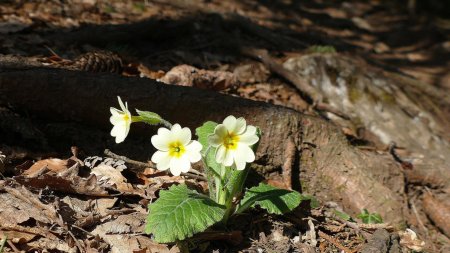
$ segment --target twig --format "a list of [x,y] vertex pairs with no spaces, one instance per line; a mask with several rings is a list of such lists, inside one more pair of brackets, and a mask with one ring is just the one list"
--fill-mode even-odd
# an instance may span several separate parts
[[416,208],[415,203],[413,199],[410,199],[410,202],[411,208],[415,216],[417,221],[421,227],[425,232],[428,238],[429,234],[428,229],[427,229],[419,215],[419,214]]
[[352,222],[348,221],[345,220],[338,217],[335,217],[335,219],[336,219],[343,223],[349,227],[353,229],[359,234],[360,234],[366,239],[368,238],[370,234],[366,232],[361,230],[357,223]]
[[[132,164],[142,169],[149,168],[157,169],[156,168],[156,166],[151,162],[146,163],[130,159],[128,157],[124,156],[118,155],[114,153],[108,149],[105,149],[104,152],[105,155],[110,157],[113,158],[122,160],[126,162],[127,163]],[[205,181],[207,180],[203,173],[200,172],[192,168],[189,170],[193,172],[191,172],[183,173],[182,171],[181,175],[193,178],[199,180]]]
[[350,120],[350,117],[344,114],[340,111],[337,109],[333,107],[328,104],[322,103],[323,102],[319,102],[314,105],[314,108],[320,111],[326,111],[334,114],[344,119],[349,120]]
[[150,162],[146,163],[130,159],[125,156],[118,155],[114,153],[108,149],[105,149],[104,152],[105,155],[115,159],[119,159],[124,161],[127,163],[132,164],[138,167],[143,169],[148,168],[152,168],[156,169],[156,166],[152,163]]
[[22,251],[19,251],[15,245],[9,240],[6,241],[7,243],[11,248],[14,252],[19,253]]
[[329,105],[322,102],[323,97],[321,93],[307,82],[299,77],[297,74],[285,68],[270,57],[266,49],[262,49],[246,48],[242,48],[241,51],[244,55],[254,58],[260,61],[266,65],[271,71],[277,74],[285,79],[291,83],[301,92],[305,94],[310,97],[313,101],[313,107],[318,110],[325,111],[332,113],[344,119],[349,120],[350,118],[346,115],[338,110],[334,108]]
[[357,225],[359,228],[372,230],[381,229],[385,229],[389,231],[391,231],[395,228],[388,223],[386,223],[370,224],[358,223]]
[[49,47],[45,45],[43,46],[54,56],[58,57],[62,59],[62,57],[61,57],[53,50]]
[[84,249],[74,235],[69,229],[68,232],[68,233],[72,238],[80,251],[81,252],[85,251],[84,250]]
[[323,238],[325,239],[334,245],[341,250],[342,250],[346,253],[354,253],[354,251],[341,244],[339,241],[332,237],[328,235],[321,231],[318,231],[318,235]]
[[403,160],[397,155],[395,150],[397,146],[395,142],[393,141],[392,140],[389,144],[389,152],[393,157],[396,162],[400,163],[403,169],[407,169],[409,170],[413,169],[413,165],[409,162]]
[[8,238],[7,235],[6,236],[3,232],[2,234],[3,238],[0,242],[0,252],[3,252],[4,248],[4,246]]
[[83,228],[76,225],[71,225],[71,227],[79,230],[87,234],[87,235],[95,237],[95,235],[88,231],[84,229]]

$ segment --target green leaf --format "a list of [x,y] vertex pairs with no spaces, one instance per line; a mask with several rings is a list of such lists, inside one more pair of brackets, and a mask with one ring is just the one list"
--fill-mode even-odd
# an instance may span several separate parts
[[246,191],[244,196],[238,209],[235,213],[240,213],[244,211],[249,207],[253,207],[258,205],[262,208],[266,209],[270,213],[277,214],[281,214],[289,212],[296,208],[300,204],[302,200],[301,194],[295,191],[291,191],[283,189],[279,189],[272,186],[265,184],[261,183],[257,186],[253,187]]
[[344,212],[342,212],[338,210],[334,209],[334,214],[338,217],[346,221],[350,221],[352,220],[351,216]]
[[146,111],[141,111],[137,109],[136,110],[137,114],[138,113],[140,120],[148,124],[152,125],[156,125],[160,123],[161,123],[162,119],[158,114],[152,112]]
[[206,196],[189,189],[184,184],[170,187],[168,190],[161,191],[159,199],[155,202],[149,205],[150,210],[145,229],[146,233],[154,235],[156,242],[161,243],[175,242],[190,237],[196,233],[201,232],[216,223],[222,220],[225,213],[225,207],[217,203]]
[[201,127],[196,128],[196,135],[198,136],[198,140],[202,145],[203,146],[202,153],[204,154],[208,148],[209,144],[208,140],[208,136],[214,133],[214,130],[218,123],[210,121],[206,121]]
[[220,174],[221,165],[216,162],[215,157],[216,148],[209,146],[208,136],[214,133],[214,130],[218,123],[210,121],[206,121],[202,126],[197,128],[196,130],[196,134],[198,137],[198,141],[202,144],[203,148],[201,152],[202,152],[203,157],[206,154],[205,161],[207,165],[216,175]]
[[364,222],[362,223],[371,224],[383,223],[383,220],[380,214],[376,213],[369,213],[367,209],[363,209],[363,211],[359,214],[358,214],[357,218],[359,218]]

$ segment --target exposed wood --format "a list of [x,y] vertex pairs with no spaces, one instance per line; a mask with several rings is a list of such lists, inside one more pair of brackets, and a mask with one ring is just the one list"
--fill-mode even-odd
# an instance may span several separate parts
[[[300,180],[304,191],[313,194],[324,200],[333,200],[341,202],[350,213],[359,213],[363,207],[381,213],[386,220],[396,224],[402,223],[403,218],[404,200],[403,196],[404,182],[403,176],[398,166],[383,155],[361,151],[350,146],[345,137],[337,127],[322,119],[304,115],[289,109],[194,88],[164,85],[151,80],[121,77],[114,75],[88,73],[49,69],[39,69],[17,70],[2,66],[0,58],[0,103],[12,105],[15,109],[46,120],[69,121],[90,125],[103,130],[108,133],[110,129],[109,116],[109,108],[117,104],[117,96],[128,102],[129,107],[157,112],[171,122],[178,122],[193,129],[207,120],[221,121],[228,115],[243,116],[252,124],[262,127],[263,135],[258,152],[255,168],[262,174],[274,171],[280,171],[285,161],[286,141],[292,138],[299,152],[297,163],[300,167]],[[139,134],[141,138],[146,138],[155,133],[147,128],[138,126],[132,129],[132,138]]]

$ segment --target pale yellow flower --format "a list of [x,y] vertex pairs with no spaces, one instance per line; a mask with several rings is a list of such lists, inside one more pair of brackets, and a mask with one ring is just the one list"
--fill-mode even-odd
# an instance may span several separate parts
[[253,162],[255,159],[255,155],[251,147],[260,140],[256,133],[257,131],[256,127],[249,125],[247,127],[245,119],[241,117],[237,119],[233,116],[229,116],[224,119],[223,123],[216,126],[213,135],[209,136],[209,141],[210,145],[217,148],[215,155],[216,162],[225,166],[231,166],[235,163],[237,171],[245,169],[247,163]]
[[127,103],[125,101],[125,106],[120,97],[118,97],[118,99],[121,110],[112,107],[111,106],[110,111],[112,115],[110,118],[110,121],[113,125],[110,135],[116,138],[115,139],[116,143],[120,143],[124,141],[129,132],[131,123],[132,123],[132,117],[130,112],[128,109]]
[[157,135],[152,136],[151,142],[158,150],[153,155],[151,159],[152,162],[156,163],[158,170],[165,170],[170,169],[171,173],[176,176],[180,175],[183,172],[188,172],[191,167],[191,163],[198,162],[201,158],[200,152],[202,149],[202,145],[197,141],[191,140],[192,136],[189,128],[183,128],[178,124],[174,124],[170,130],[166,128],[159,128]]

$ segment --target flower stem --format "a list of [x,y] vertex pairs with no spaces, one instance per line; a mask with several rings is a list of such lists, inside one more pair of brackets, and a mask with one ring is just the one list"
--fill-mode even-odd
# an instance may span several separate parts
[[222,165],[220,170],[220,174],[219,183],[216,190],[217,190],[219,194],[217,203],[218,202],[220,204],[225,205],[227,201],[227,191],[226,186],[224,183],[224,179],[226,172],[226,167]]
[[170,122],[163,119],[162,118],[160,124],[164,125],[165,126],[170,129],[172,128],[172,124]]

